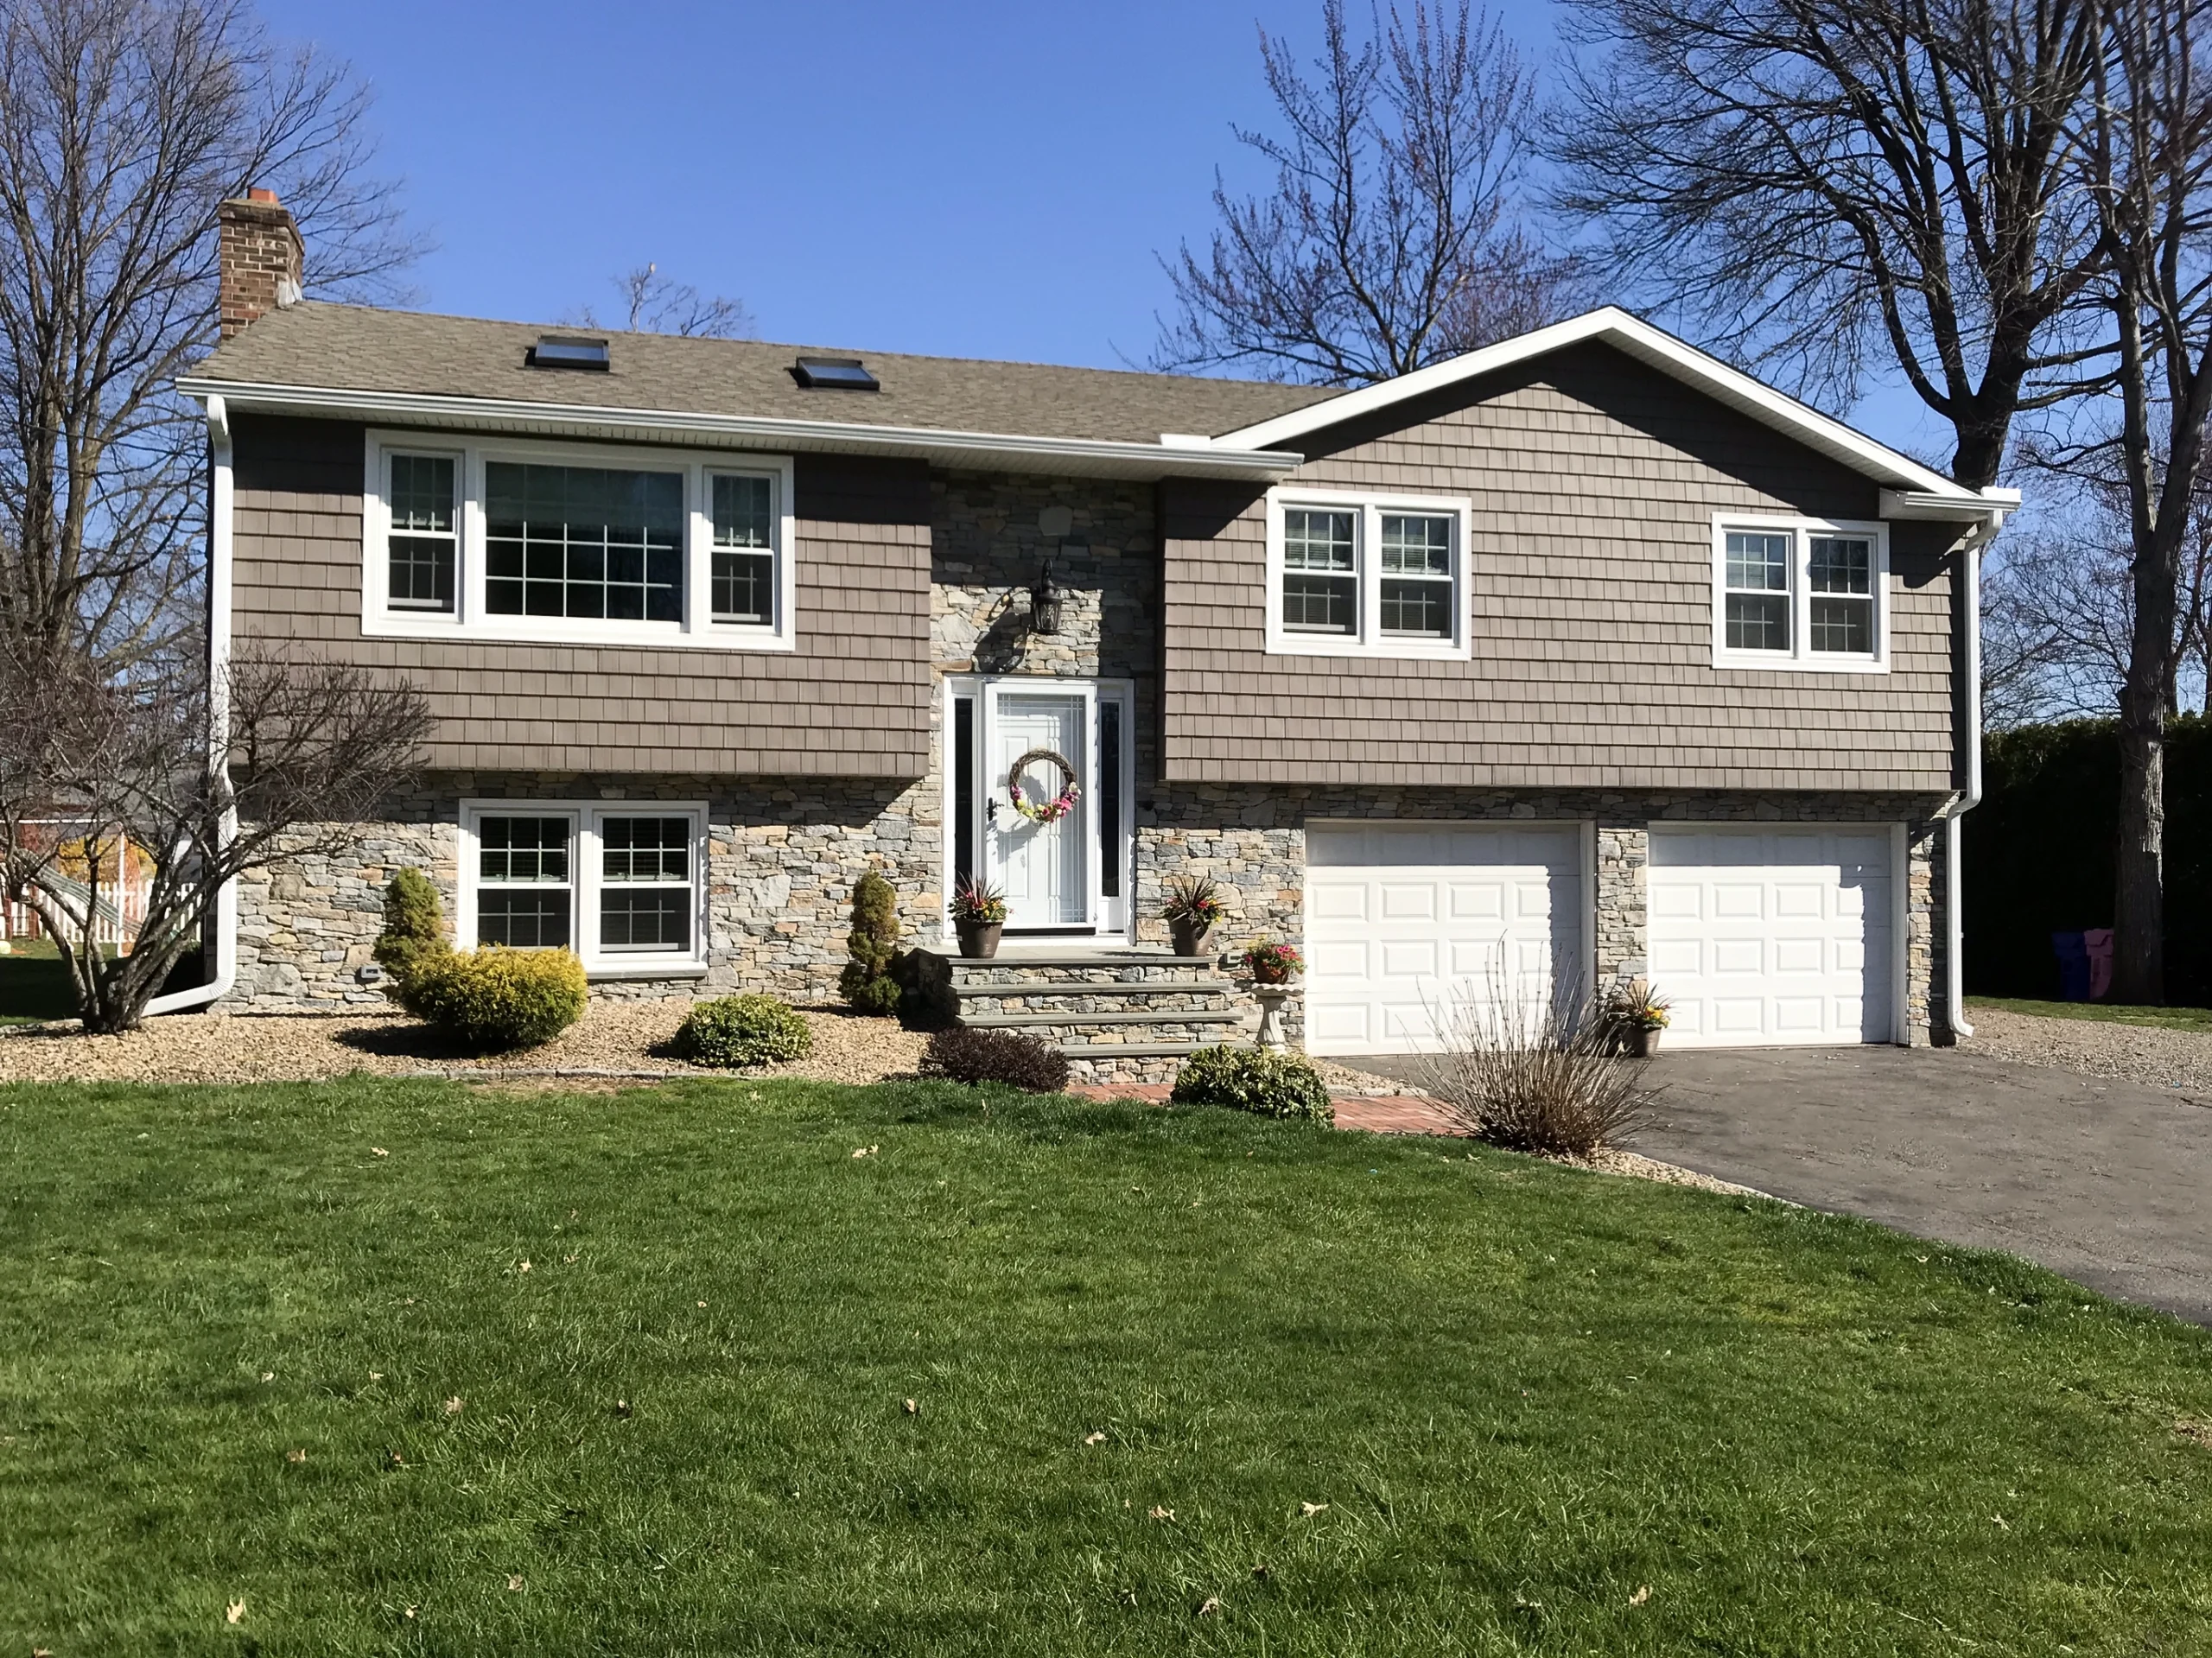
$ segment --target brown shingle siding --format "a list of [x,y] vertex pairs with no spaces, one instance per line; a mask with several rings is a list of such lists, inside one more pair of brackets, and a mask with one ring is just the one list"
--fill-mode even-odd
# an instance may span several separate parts
[[234,626],[240,638],[302,643],[327,655],[410,677],[426,692],[438,721],[428,756],[436,768],[703,772],[915,777],[927,769],[929,499],[926,473],[899,462],[798,461],[796,651],[732,652],[490,642],[365,638],[359,632],[364,433],[358,424],[242,416],[235,418]]
[[1713,669],[1710,523],[1714,511],[1767,511],[1870,520],[1878,513],[1875,484],[1602,346],[1565,352],[1516,376],[1455,393],[1462,405],[1428,407],[1424,422],[1393,432],[1381,421],[1305,441],[1314,455],[1294,482],[1469,496],[1473,660],[1465,663],[1268,656],[1264,651],[1264,514],[1252,489],[1166,485],[1166,775],[1179,781],[1452,785],[1947,790],[1952,769],[1950,528],[1901,522],[1891,528],[1891,672],[1879,676]]

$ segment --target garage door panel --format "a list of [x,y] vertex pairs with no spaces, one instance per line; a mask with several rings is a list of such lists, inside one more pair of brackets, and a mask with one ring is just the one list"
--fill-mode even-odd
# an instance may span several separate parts
[[1314,964],[1307,988],[1308,1045],[1320,1053],[1414,1051],[1437,1046],[1434,1019],[1465,987],[1484,988],[1504,966],[1526,981],[1532,994],[1547,997],[1555,979],[1581,980],[1581,833],[1574,829],[1459,825],[1319,827],[1307,831],[1307,951]]
[[1669,1042],[1676,1045],[1836,1043],[1890,1039],[1892,964],[1891,842],[1887,830],[1815,829],[1682,829],[1654,825],[1649,842],[1647,956],[1655,986],[1675,1007]]

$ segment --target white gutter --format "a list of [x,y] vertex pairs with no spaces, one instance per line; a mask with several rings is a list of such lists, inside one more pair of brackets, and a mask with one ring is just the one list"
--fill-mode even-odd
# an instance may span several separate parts
[[[209,616],[208,650],[209,745],[207,761],[212,770],[226,772],[229,746],[227,672],[232,648],[233,451],[225,398],[217,394],[205,399],[211,452],[208,585]],[[205,1007],[229,993],[236,981],[238,946],[238,898],[235,882],[226,882],[218,891],[215,907],[216,957],[214,977],[207,983],[151,999],[144,1011],[150,1016]],[[237,814],[234,808],[226,810],[218,828],[226,845],[237,831]]]
[[1982,801],[1982,710],[1980,684],[1980,555],[2001,526],[2010,507],[2018,504],[2018,492],[1985,492],[1998,502],[1970,532],[1960,548],[1963,582],[1964,683],[1966,772],[1964,791],[1945,810],[1946,1005],[1953,1038],[1971,1038],[1975,1032],[1964,1014],[1961,818]]
[[1301,454],[1187,440],[1145,442],[1051,437],[802,419],[558,403],[524,400],[230,381],[188,377],[176,383],[185,395],[242,410],[412,424],[619,438],[640,441],[715,442],[739,448],[869,454],[1026,471],[1069,472],[1147,479],[1174,475],[1270,481],[1303,463]]

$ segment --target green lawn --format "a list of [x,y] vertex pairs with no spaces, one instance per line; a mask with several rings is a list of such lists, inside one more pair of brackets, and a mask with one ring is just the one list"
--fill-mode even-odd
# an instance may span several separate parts
[[0,1655],[871,1653],[2186,1654],[2212,1648],[2212,1333],[2114,1305],[2010,1259],[1947,1249],[1800,1210],[1592,1176],[1454,1145],[1338,1134],[1224,1113],[990,1096],[949,1087],[702,1083],[615,1094],[529,1095],[367,1081],[232,1089],[0,1089]]
[[2212,1032],[2212,1009],[2176,1007],[2152,1007],[1999,998],[1967,997],[1968,1019],[1978,1007],[2031,1015],[2124,1023],[2162,1028]]

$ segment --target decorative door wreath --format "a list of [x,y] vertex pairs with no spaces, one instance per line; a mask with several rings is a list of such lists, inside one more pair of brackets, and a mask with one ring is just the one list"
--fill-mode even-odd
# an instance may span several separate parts
[[[1067,815],[1080,797],[1075,771],[1070,761],[1057,751],[1038,747],[1023,753],[1010,767],[1006,781],[1011,805],[1022,817],[1037,823],[1050,823]],[[1033,803],[1024,798],[1020,781],[1023,772],[1031,764],[1042,761],[1057,767],[1065,781],[1058,797],[1049,801]]]

